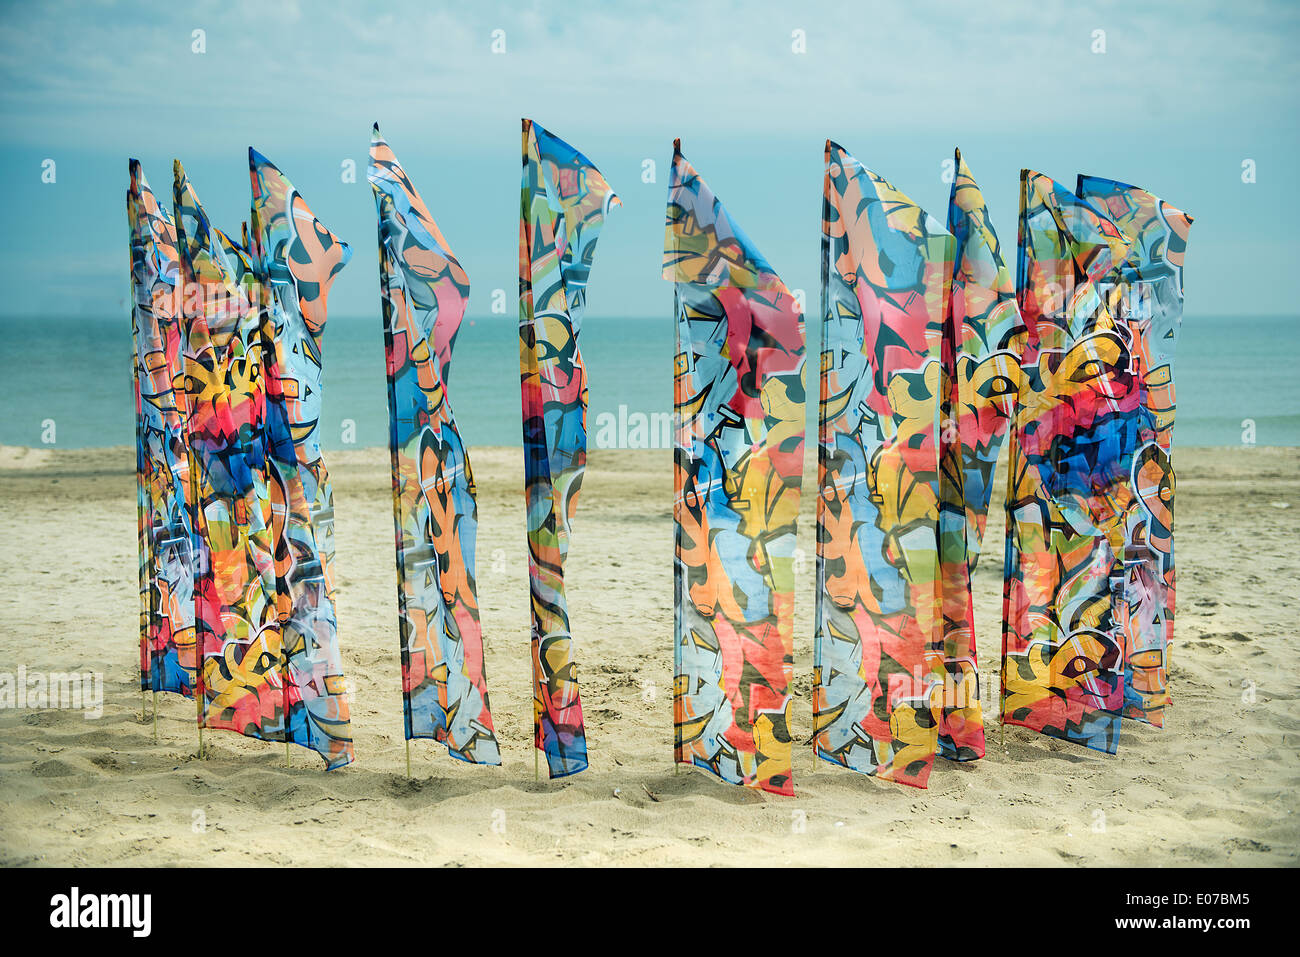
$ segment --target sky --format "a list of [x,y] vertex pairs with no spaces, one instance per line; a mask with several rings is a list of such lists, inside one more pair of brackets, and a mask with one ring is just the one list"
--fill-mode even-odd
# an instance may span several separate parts
[[12,3],[0,0],[0,168],[5,226],[0,238],[0,315],[67,318],[128,314],[129,264],[125,207],[128,156],[138,157],[159,197],[170,196],[171,160],[180,157],[214,222],[236,234],[250,202],[246,149],[254,145],[290,177],[321,220],[355,249],[332,291],[331,316],[379,319],[375,210],[365,171],[371,124],[377,121],[472,279],[471,316],[489,316],[493,289],[505,289],[508,320],[515,320],[521,116],[529,116],[586,153],[625,201],[605,224],[589,290],[588,317],[671,315],[672,287],[660,278],[664,209],[673,138],[789,286],[818,301],[823,141],[831,137],[943,221],[948,194],[944,165],[958,145],[984,192],[1005,250],[1014,250],[1020,168],[1037,169],[1071,186],[1080,171],[1146,187],[1194,216],[1185,271],[1187,315],[1297,315],[1288,282],[1300,258],[1300,193],[1293,184],[1300,137],[1300,5],[1288,2],[1085,2],[849,2],[463,3],[278,3],[268,0],[179,3]]

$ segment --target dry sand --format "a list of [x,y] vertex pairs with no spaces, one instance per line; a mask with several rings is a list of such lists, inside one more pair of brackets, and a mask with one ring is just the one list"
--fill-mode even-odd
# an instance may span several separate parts
[[[340,632],[352,689],[357,764],[327,775],[314,755],[297,748],[287,768],[283,748],[219,732],[206,735],[210,755],[197,761],[193,705],[177,696],[159,696],[158,743],[142,713],[135,670],[137,607],[133,450],[68,450],[0,449],[0,671],[103,671],[106,685],[103,717],[93,721],[71,711],[0,710],[0,863],[7,865],[352,864],[767,864],[1284,865],[1300,858],[1296,627],[1300,617],[1300,449],[1179,449],[1178,505],[1179,610],[1170,684],[1175,700],[1164,731],[1127,723],[1115,758],[1014,729],[991,731],[988,758],[962,766],[939,760],[928,791],[881,783],[816,761],[807,747],[796,747],[793,800],[726,785],[699,771],[674,774],[671,758],[671,472],[668,452],[593,452],[576,524],[568,581],[591,757],[590,770],[561,782],[533,781],[521,451],[483,448],[472,453],[480,486],[479,586],[489,684],[504,760],[500,769],[465,766],[428,741],[413,744],[413,779],[405,778],[399,686],[390,488],[385,450],[328,453],[336,491]],[[814,583],[812,495],[804,495],[796,634],[794,730],[800,743],[810,734],[811,622]],[[985,691],[995,693],[1000,605],[1001,512],[996,510],[975,589]]]

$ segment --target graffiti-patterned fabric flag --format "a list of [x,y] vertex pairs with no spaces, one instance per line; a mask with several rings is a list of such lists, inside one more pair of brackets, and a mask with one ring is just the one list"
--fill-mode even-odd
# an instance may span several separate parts
[[939,754],[952,760],[969,760],[984,756],[984,726],[980,702],[971,577],[979,556],[986,526],[994,468],[1016,404],[1025,331],[1016,303],[1013,277],[1005,262],[981,191],[958,149],[954,156],[954,174],[948,213],[948,229],[955,238],[954,272],[942,352],[947,384],[941,403],[939,497],[940,550],[944,654],[947,682],[938,739]]
[[1016,414],[1010,441],[1007,548],[1004,578],[1002,720],[1112,754],[1117,748],[1124,678],[1122,613],[1125,587],[1125,521],[1134,502],[1129,479],[1139,433],[1141,396],[1134,370],[1130,324],[1115,316],[1097,283],[1125,260],[1129,246],[1114,223],[1098,210],[1046,176],[1027,170],[1022,171],[1017,294],[1027,333]]
[[1118,315],[1129,323],[1141,401],[1138,447],[1133,458],[1130,481],[1136,500],[1125,524],[1125,596],[1122,620],[1124,635],[1124,716],[1160,726],[1170,698],[1167,681],[1167,655],[1172,636],[1175,607],[1175,575],[1173,533],[1175,477],[1172,448],[1175,401],[1173,362],[1183,311],[1183,263],[1192,217],[1143,189],[1107,179],[1080,175],[1077,193],[1114,222],[1131,246],[1128,258],[1098,283],[1105,299],[1115,302]]
[[476,492],[468,455],[456,424],[447,388],[452,350],[468,301],[470,282],[422,199],[376,126],[373,132],[368,173],[378,212],[381,293],[387,366],[405,735],[444,741],[453,756],[472,763],[501,764],[488,697],[475,576],[477,519]]
[[183,363],[186,382],[191,514],[195,560],[195,626],[199,659],[200,727],[231,730],[262,740],[284,740],[286,695],[281,630],[282,608],[277,577],[276,516],[267,482],[267,406],[264,371],[268,358],[261,298],[251,260],[234,242],[212,226],[179,161],[175,164],[174,201],[182,290]]
[[320,421],[324,366],[323,342],[328,296],[334,279],[350,259],[351,249],[324,226],[286,176],[259,152],[249,149],[255,258],[267,321],[269,387],[277,417],[286,419],[293,452],[286,460],[293,468],[279,471],[284,511],[280,568],[281,594],[287,594],[289,611],[283,627],[287,701],[286,724],[288,740],[319,752],[331,769],[348,764],[354,759],[346,685],[342,667],[335,606],[333,493],[321,452]]
[[191,695],[194,681],[194,573],[189,509],[186,498],[189,484],[186,412],[177,289],[179,268],[175,229],[170,214],[160,206],[137,160],[130,160],[127,206],[130,231],[133,302],[134,375],[137,423],[137,480],[139,512],[142,611],[141,622],[141,688]]
[[818,532],[818,594],[814,658],[814,733],[817,755],[828,761],[869,775],[925,787],[936,752],[945,688],[945,649],[940,606],[938,432],[943,375],[942,350],[953,270],[954,240],[938,221],[836,144],[827,141],[823,213],[823,334],[820,397]]
[[599,171],[585,156],[529,119],[522,120],[523,167],[520,220],[520,361],[532,626],[534,689],[535,747],[545,752],[551,778],[574,774],[587,767],[587,749],[563,576],[573,519],[586,462],[587,371],[578,346],[589,272],[600,230],[608,211],[621,203]]
[[668,197],[663,276],[675,284],[677,331],[674,382],[677,429],[675,445],[675,662],[674,693],[675,761],[707,769],[728,782],[793,795],[789,689],[793,656],[794,548],[801,486],[805,425],[805,329],[802,309],[754,244],[741,231],[675,143]]

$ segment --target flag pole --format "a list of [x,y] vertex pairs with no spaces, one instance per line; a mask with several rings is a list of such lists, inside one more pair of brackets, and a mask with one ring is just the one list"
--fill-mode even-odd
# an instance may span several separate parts
[[1005,751],[1005,690],[1001,674],[999,674],[999,712],[1000,742],[999,746]]
[[406,776],[409,780],[411,776],[410,742],[408,737],[405,742],[406,758]]
[[202,671],[201,635],[197,625],[197,601],[196,604],[196,614],[195,679],[194,696],[196,703],[196,713],[198,733],[198,759],[204,759],[204,746],[203,729],[205,688]]
[[157,692],[155,689],[152,694],[153,699],[152,703],[153,721],[153,739],[156,744],[158,741],[157,710]]
[[816,682],[810,690],[810,705],[812,716],[812,760],[808,774],[816,774],[818,762],[819,764],[817,737],[816,738],[817,718],[816,693]]
[[195,675],[194,690],[194,696],[196,703],[196,720],[198,732],[198,759],[204,759],[204,746],[203,729],[205,689],[202,672],[202,661],[200,641],[200,634],[196,615]]

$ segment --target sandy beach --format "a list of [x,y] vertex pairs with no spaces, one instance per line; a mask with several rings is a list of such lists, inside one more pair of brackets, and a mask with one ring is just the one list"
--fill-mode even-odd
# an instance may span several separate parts
[[[576,522],[567,580],[591,758],[590,770],[559,782],[534,781],[529,682],[527,583],[520,449],[471,449],[480,496],[479,589],[489,688],[504,760],[502,768],[468,767],[427,740],[412,744],[412,778],[406,778],[399,684],[390,478],[386,449],[326,453],[335,484],[340,637],[353,700],[356,764],[328,775],[315,755],[296,748],[288,768],[283,747],[209,731],[206,758],[197,759],[193,704],[177,696],[159,695],[157,743],[138,690],[134,451],[128,448],[69,450],[2,447],[0,462],[0,671],[103,672],[103,716],[68,710],[0,709],[0,865],[190,865],[557,864],[679,865],[1293,865],[1299,860],[1300,676],[1294,640],[1300,606],[1300,448],[1176,449],[1178,609],[1166,730],[1126,723],[1117,757],[1108,757],[993,722],[987,759],[959,766],[939,759],[928,791],[883,783],[817,762],[808,747],[796,746],[794,799],[741,789],[672,765],[672,478],[669,451],[593,451]],[[810,458],[799,535],[805,560],[798,579],[793,726],[798,743],[809,736],[814,557]],[[1000,480],[974,597],[986,704],[996,700],[1002,529]]]

